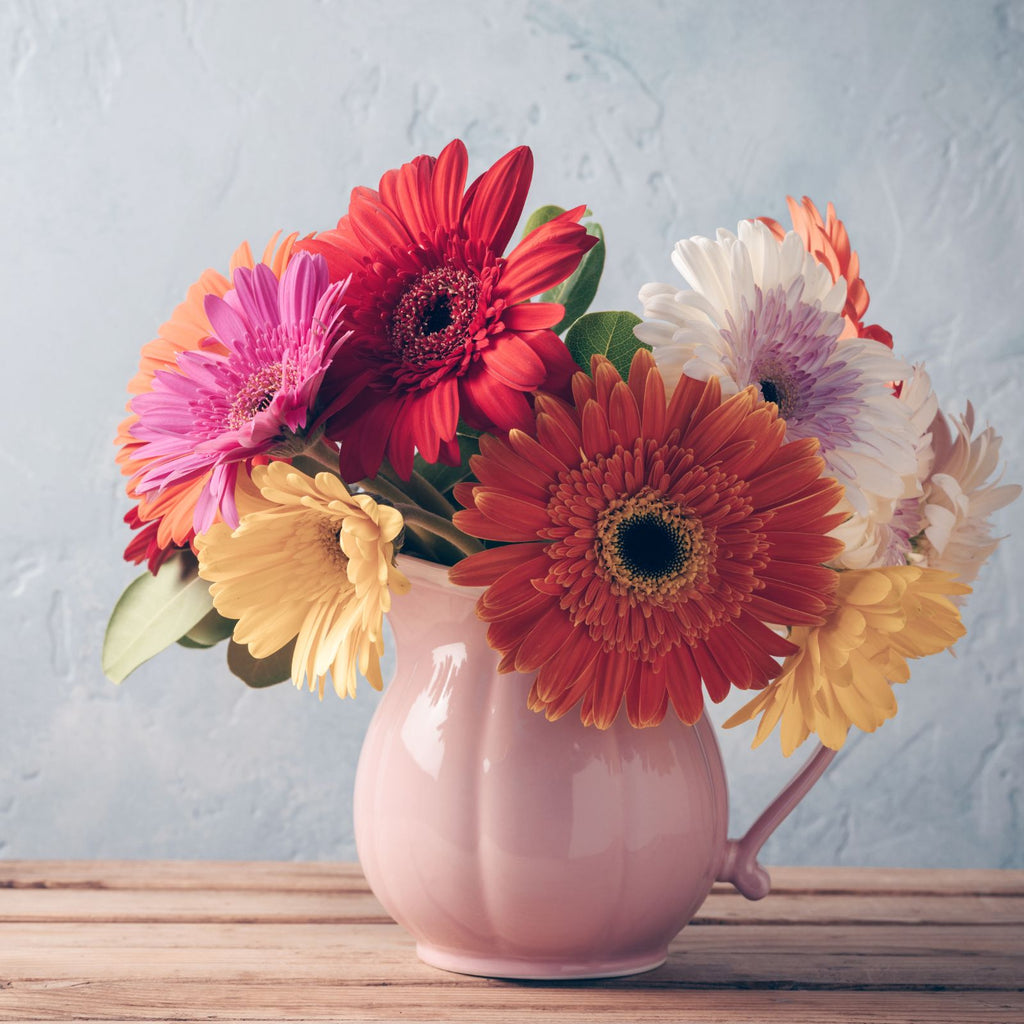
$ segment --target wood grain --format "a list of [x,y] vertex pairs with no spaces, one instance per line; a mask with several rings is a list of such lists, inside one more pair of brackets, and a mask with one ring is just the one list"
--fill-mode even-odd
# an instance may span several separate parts
[[[358,864],[326,863],[151,860],[89,861],[61,860],[13,860],[0,860],[0,888],[193,889],[315,891],[370,891]],[[1024,896],[1024,870],[996,870],[787,867],[771,867],[773,893],[896,893],[903,895],[942,893],[1008,895]],[[731,886],[716,884],[714,892],[736,894]]]
[[183,1021],[571,1021],[839,1022],[975,1022],[1024,1024],[1024,872],[878,871],[871,869],[776,869],[773,894],[752,904],[727,887],[716,887],[695,921],[674,939],[666,965],[645,975],[600,982],[548,984],[505,982],[447,974],[419,962],[411,938],[387,918],[355,865],[205,862],[0,862],[0,1020]]

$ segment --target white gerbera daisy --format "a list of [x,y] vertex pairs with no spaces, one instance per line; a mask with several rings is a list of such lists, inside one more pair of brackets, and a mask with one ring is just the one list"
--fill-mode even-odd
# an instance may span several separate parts
[[668,388],[683,374],[700,379],[719,377],[724,395],[754,384],[764,400],[775,402],[787,423],[787,439],[817,437],[828,472],[844,485],[850,519],[842,529],[851,551],[878,550],[877,527],[891,520],[908,478],[916,476],[915,430],[908,408],[892,394],[892,382],[908,379],[911,369],[880,342],[862,338],[841,339],[846,282],[833,282],[829,271],[806,252],[800,236],[790,232],[780,242],[763,223],[742,221],[736,235],[720,229],[715,240],[697,237],[678,242],[671,259],[691,288],[683,291],[670,284],[646,284],[639,293],[647,321],[634,329],[638,339],[650,345]]
[[851,569],[877,568],[912,563],[921,564],[921,560],[913,551],[912,539],[925,527],[923,496],[923,485],[930,472],[934,456],[932,445],[931,425],[938,410],[938,400],[923,364],[915,364],[909,377],[903,382],[898,398],[907,410],[915,437],[916,464],[914,473],[905,477],[903,493],[892,508],[876,513],[868,530],[859,530],[857,520],[850,520],[833,531],[833,535],[845,541],[846,547],[838,564]]
[[973,437],[975,423],[973,406],[968,402],[965,416],[951,420],[955,435],[946,417],[939,410],[931,426],[934,459],[930,474],[924,484],[923,508],[924,530],[916,540],[917,560],[928,566],[955,573],[960,582],[969,584],[977,577],[981,566],[997,547],[1000,538],[994,538],[988,516],[1020,496],[1021,486],[988,481],[997,468],[1002,438],[989,426]]

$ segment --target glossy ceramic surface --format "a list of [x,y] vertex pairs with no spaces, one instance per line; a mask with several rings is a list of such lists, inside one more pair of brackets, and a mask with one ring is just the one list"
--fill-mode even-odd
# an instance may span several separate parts
[[403,558],[413,592],[395,600],[391,618],[397,645],[397,671],[372,721],[359,762],[355,792],[355,825],[359,858],[372,889],[390,914],[415,937],[420,958],[441,968],[473,974],[536,979],[598,977],[647,971],[665,960],[668,943],[691,918],[724,868],[730,880],[751,879],[755,898],[767,891],[767,877],[754,860],[758,848],[726,841],[727,791],[717,743],[706,719],[689,728],[670,716],[657,729],[633,730],[622,714],[607,732],[583,727],[575,713],[553,723],[525,707],[531,676],[497,673],[497,658],[473,609],[479,592],[449,585],[444,568]]

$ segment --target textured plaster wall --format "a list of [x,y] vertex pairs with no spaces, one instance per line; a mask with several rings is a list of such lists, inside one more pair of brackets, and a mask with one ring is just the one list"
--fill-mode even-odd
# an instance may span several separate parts
[[[784,218],[786,193],[835,201],[860,252],[875,320],[891,328],[901,354],[926,361],[946,407],[959,410],[967,398],[1006,434],[1007,479],[1024,481],[1024,275],[1024,4],[982,2],[615,2],[392,3],[7,0],[0,7],[0,299],[5,439],[0,446],[0,676],[0,857],[193,857],[334,859],[353,857],[350,798],[355,760],[376,695],[323,703],[287,687],[250,693],[227,673],[220,655],[171,650],[117,689],[99,671],[100,644],[108,610],[136,570],[120,562],[126,504],[111,445],[139,352],[205,266],[221,267],[242,238],[260,246],[275,229],[319,230],[337,220],[351,188],[458,135],[468,143],[476,173],[520,141],[533,146],[538,164],[531,202],[589,203],[608,231],[609,260],[598,306],[635,309],[639,284],[669,277],[672,242],[762,213]],[[1000,514],[1000,532],[1015,531],[983,573],[957,654],[922,662],[899,694],[901,714],[872,737],[859,735],[767,850],[771,862],[1024,867],[1024,725],[1019,567],[1024,557],[1021,507]],[[772,746],[749,752],[749,730],[723,737],[734,792],[734,830],[749,821],[791,770]]]

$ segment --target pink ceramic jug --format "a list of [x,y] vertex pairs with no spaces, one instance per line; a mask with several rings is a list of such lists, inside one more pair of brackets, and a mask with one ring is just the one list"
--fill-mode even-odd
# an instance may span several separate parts
[[727,788],[713,728],[705,718],[691,728],[670,715],[658,728],[633,729],[621,713],[608,731],[584,727],[574,712],[553,723],[526,708],[530,676],[497,673],[498,660],[473,609],[480,591],[450,585],[444,567],[404,557],[400,564],[414,585],[410,594],[395,599],[390,617],[396,637],[397,670],[368,729],[356,775],[354,812],[358,854],[370,886],[389,913],[416,938],[418,956],[429,964],[462,973],[530,979],[596,978],[642,972],[664,963],[669,942],[697,911],[716,880],[730,881],[748,898],[764,897],[771,883],[755,857],[765,839],[823,772],[834,752],[822,749],[813,757],[741,841],[727,840]]

